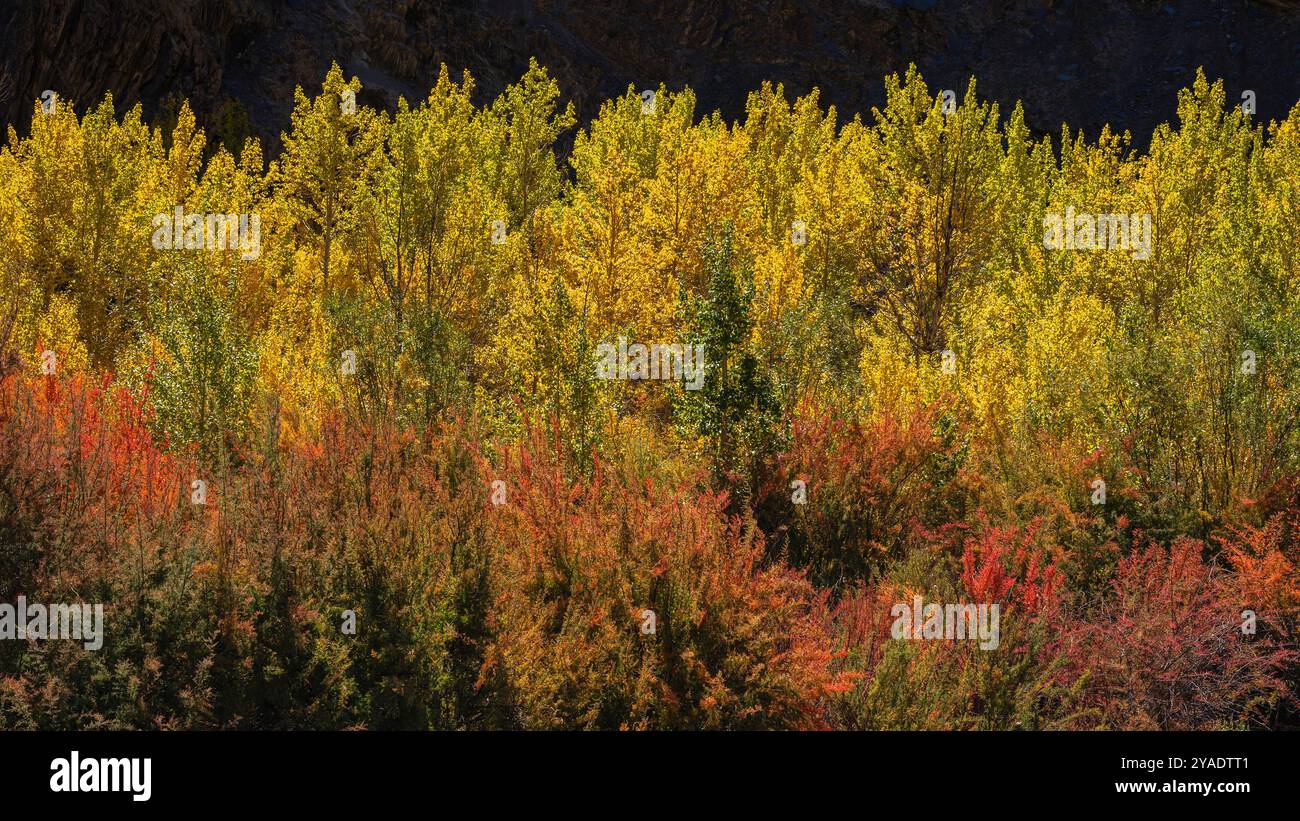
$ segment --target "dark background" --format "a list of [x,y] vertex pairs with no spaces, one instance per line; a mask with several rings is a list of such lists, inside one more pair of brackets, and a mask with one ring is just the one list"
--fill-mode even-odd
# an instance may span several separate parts
[[584,121],[595,114],[601,100],[636,87],[691,85],[700,98],[702,113],[718,108],[731,119],[742,111],[746,94],[766,78],[782,82],[792,97],[815,86],[848,117],[883,101],[882,76],[916,62],[931,87],[964,90],[968,76],[977,76],[981,96],[1010,105],[1022,99],[1031,128],[1056,135],[1064,121],[1094,137],[1104,123],[1131,131],[1140,147],[1158,123],[1173,119],[1177,89],[1189,85],[1198,66],[1225,80],[1230,102],[1238,102],[1243,89],[1255,90],[1260,119],[1282,118],[1300,97],[1300,0],[1130,0],[755,0],[451,0],[0,0],[0,119],[25,131],[34,101],[46,87],[84,107],[111,89],[120,111],[142,100],[149,120],[188,97],[209,133],[237,144],[247,132],[262,135],[273,154],[287,122],[295,83],[316,94],[331,59],[362,79],[369,104],[391,108],[399,94],[422,99],[442,63],[472,70],[485,102],[520,75],[533,54],[550,69]]

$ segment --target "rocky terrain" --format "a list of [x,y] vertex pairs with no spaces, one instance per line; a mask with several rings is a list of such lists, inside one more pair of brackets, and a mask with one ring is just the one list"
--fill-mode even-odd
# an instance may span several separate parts
[[1183,2],[1080,0],[628,0],[171,0],[0,0],[0,119],[23,130],[40,91],[50,88],[84,106],[111,90],[120,109],[142,101],[149,117],[188,97],[210,131],[232,141],[257,132],[274,148],[287,123],[294,85],[317,86],[332,59],[363,80],[370,103],[390,107],[399,95],[422,96],[442,62],[472,71],[487,99],[519,75],[533,54],[552,70],[582,116],[592,116],[601,100],[634,85],[692,85],[705,108],[733,116],[742,110],[746,93],[766,78],[780,81],[797,94],[815,86],[844,112],[866,112],[883,97],[882,76],[915,61],[932,87],[964,88],[968,76],[977,76],[981,94],[1006,103],[1023,100],[1031,128],[1055,133],[1065,121],[1094,135],[1104,122],[1133,132],[1140,145],[1155,125],[1172,117],[1176,90],[1189,83],[1198,65],[1227,82],[1230,99],[1254,89],[1261,118],[1281,117],[1300,97],[1300,3],[1284,0],[1190,0]]

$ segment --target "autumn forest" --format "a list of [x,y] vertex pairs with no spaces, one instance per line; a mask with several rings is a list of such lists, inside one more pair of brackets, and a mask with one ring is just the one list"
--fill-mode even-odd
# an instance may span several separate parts
[[0,642],[0,729],[1265,729],[1300,725],[1300,105],[1282,122],[1259,123],[1236,95],[1199,72],[1154,134],[1031,133],[1021,112],[982,100],[976,89],[930,89],[915,70],[886,78],[882,109],[847,113],[769,83],[752,91],[738,121],[700,110],[690,88],[629,89],[580,125],[559,84],[537,63],[494,100],[445,68],[427,97],[377,111],[337,65],[313,88],[299,89],[279,154],[205,134],[185,104],[148,123],[140,110],[48,94],[34,101],[30,134],[10,129],[0,155],[0,602],[102,603],[102,644],[29,638]]

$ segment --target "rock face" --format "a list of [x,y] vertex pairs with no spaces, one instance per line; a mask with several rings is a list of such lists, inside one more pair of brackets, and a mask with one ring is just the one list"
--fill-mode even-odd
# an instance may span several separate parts
[[163,113],[180,98],[188,98],[210,133],[233,139],[250,132],[260,134],[273,152],[288,121],[294,85],[317,90],[331,59],[362,79],[370,104],[391,107],[398,96],[423,97],[442,63],[474,73],[485,101],[520,75],[533,55],[550,69],[584,118],[595,114],[601,100],[628,88],[692,85],[705,111],[717,108],[731,118],[743,110],[745,94],[766,79],[783,82],[792,95],[816,87],[845,114],[866,113],[883,99],[882,76],[916,62],[931,87],[964,90],[969,75],[977,76],[981,95],[1008,104],[1022,99],[1030,127],[1054,134],[1063,121],[1094,136],[1104,123],[1130,131],[1143,144],[1154,126],[1173,117],[1176,90],[1189,84],[1198,65],[1226,81],[1230,101],[1253,89],[1261,119],[1280,118],[1300,97],[1300,0],[1129,0],[510,0],[22,0],[0,0],[0,119],[25,131],[34,100],[47,88],[84,107],[111,89],[120,110],[142,101],[147,118]]

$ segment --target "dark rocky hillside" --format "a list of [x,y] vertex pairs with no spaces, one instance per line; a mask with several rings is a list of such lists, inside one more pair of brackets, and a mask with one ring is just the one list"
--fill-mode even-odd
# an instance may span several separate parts
[[532,54],[550,68],[584,117],[628,85],[692,85],[706,108],[734,115],[742,109],[746,93],[765,79],[781,80],[792,93],[816,86],[844,112],[866,111],[883,96],[881,76],[916,62],[932,87],[963,88],[969,74],[977,76],[982,95],[1005,102],[1023,99],[1031,127],[1054,133],[1064,120],[1093,134],[1105,123],[1132,130],[1140,144],[1155,125],[1172,117],[1176,89],[1189,83],[1198,65],[1227,81],[1231,99],[1253,88],[1261,118],[1280,117],[1300,96],[1300,4],[1284,0],[1199,0],[1160,2],[1105,0],[714,0],[285,0],[0,0],[0,119],[24,129],[34,100],[47,87],[84,105],[111,89],[121,108],[142,100],[149,117],[166,110],[172,100],[188,97],[210,131],[231,140],[250,130],[267,138],[273,150],[287,122],[294,84],[318,85],[331,59],[363,79],[371,104],[391,105],[399,94],[421,95],[442,63],[471,69],[487,98],[519,75]]

